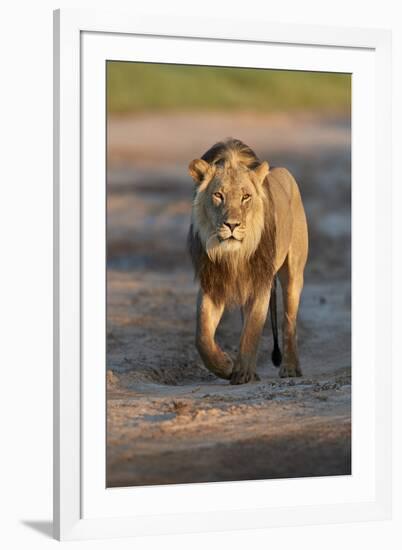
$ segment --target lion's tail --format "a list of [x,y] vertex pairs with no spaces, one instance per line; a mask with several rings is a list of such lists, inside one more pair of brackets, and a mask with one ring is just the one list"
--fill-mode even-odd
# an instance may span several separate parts
[[276,289],[277,285],[276,282],[277,278],[275,275],[273,282],[271,291],[270,302],[269,309],[270,307],[270,314],[272,329],[273,334],[274,346],[271,357],[274,366],[279,367],[282,361],[282,355],[279,347],[278,338],[277,312],[277,300]]

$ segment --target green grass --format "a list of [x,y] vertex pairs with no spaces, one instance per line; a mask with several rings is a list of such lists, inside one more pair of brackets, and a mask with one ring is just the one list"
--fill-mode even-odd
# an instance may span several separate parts
[[107,90],[108,112],[119,113],[165,110],[243,110],[265,112],[292,110],[304,110],[345,111],[350,109],[351,99],[351,75],[343,74],[213,67],[119,62],[107,62]]

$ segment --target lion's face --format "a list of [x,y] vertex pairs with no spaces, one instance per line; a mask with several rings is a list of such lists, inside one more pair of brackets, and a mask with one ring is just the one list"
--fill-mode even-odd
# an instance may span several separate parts
[[214,177],[205,191],[206,199],[204,205],[213,229],[216,234],[219,241],[227,247],[239,247],[245,236],[249,225],[253,210],[253,202],[260,200],[253,181],[253,175],[247,168],[243,168],[235,170],[231,168],[225,169],[218,169]]
[[264,194],[262,190],[262,184],[268,171],[268,163],[263,163],[254,170],[248,168],[241,164],[234,167],[230,165],[211,165],[202,160],[198,159],[190,162],[189,172],[198,185],[193,207],[193,226],[198,232],[201,240],[210,258],[215,261],[228,254],[250,256],[255,250],[258,245],[264,224]]

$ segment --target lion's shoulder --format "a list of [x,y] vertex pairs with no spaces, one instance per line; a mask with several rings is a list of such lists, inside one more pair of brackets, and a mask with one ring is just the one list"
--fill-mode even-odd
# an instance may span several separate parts
[[283,167],[272,167],[267,176],[267,182],[271,191],[276,192],[274,191],[280,192],[280,191],[284,192],[290,201],[294,195],[298,190],[298,186],[296,180],[288,169]]

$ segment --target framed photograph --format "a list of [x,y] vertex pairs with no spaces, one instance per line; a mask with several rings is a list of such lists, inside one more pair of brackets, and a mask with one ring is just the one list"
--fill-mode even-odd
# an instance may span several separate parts
[[391,39],[389,31],[274,24],[260,18],[245,27],[242,21],[207,18],[158,18],[126,14],[62,10],[54,13],[54,206],[55,268],[54,365],[54,534],[58,540],[237,529],[383,519],[391,515],[391,250],[390,73]]

